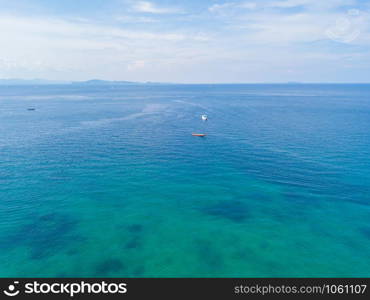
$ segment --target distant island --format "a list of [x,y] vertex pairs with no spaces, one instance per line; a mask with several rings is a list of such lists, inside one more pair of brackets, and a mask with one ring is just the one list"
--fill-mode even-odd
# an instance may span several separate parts
[[[63,81],[39,79],[20,79],[14,78],[16,79],[10,78],[12,79],[0,79],[0,86],[11,86],[20,85],[24,86],[31,85],[29,86],[35,85],[33,86],[42,85],[69,85],[92,86],[115,86],[120,85],[118,86],[129,85],[164,85],[181,84],[185,83],[163,82],[153,82],[149,81],[145,82],[129,81],[121,81],[94,79],[83,81]],[[225,85],[232,84],[303,84],[299,82],[293,82],[271,83],[267,82],[265,83],[201,83],[204,84],[212,84],[210,85],[219,84],[227,84]]]
[[61,85],[65,84],[82,85],[137,85],[148,84],[152,85],[167,84],[172,84],[170,83],[147,82],[120,81],[114,81],[94,79],[85,81],[59,81],[39,79],[0,79],[0,86],[17,85]]
[[85,85],[126,85],[139,84],[143,84],[139,82],[123,81],[109,81],[105,80],[93,79],[94,80],[72,82],[72,84]]

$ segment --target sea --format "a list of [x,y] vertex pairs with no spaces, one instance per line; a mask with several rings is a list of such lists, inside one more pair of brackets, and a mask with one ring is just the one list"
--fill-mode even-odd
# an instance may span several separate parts
[[[66,85],[0,86],[0,277],[370,277],[370,84],[274,84],[186,85],[170,84],[102,85],[64,84]],[[205,137],[194,137],[191,133],[205,133]],[[202,114],[209,116],[207,122],[201,119]]]

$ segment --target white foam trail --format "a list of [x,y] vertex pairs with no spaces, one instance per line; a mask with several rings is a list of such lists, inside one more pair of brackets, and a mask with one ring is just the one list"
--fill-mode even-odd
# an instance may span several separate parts
[[106,118],[97,120],[89,121],[83,121],[80,123],[83,127],[85,126],[90,127],[94,127],[106,125],[111,123],[116,122],[135,119],[146,116],[156,114],[164,110],[167,106],[162,104],[148,104],[143,108],[141,112],[131,114],[126,116],[114,118]]

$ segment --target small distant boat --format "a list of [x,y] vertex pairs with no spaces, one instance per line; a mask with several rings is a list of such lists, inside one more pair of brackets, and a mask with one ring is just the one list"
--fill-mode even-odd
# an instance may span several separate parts
[[33,108],[29,108],[26,110],[31,111],[35,111],[37,109]]
[[207,134],[197,133],[192,133],[192,136],[203,137],[207,136],[205,135]]
[[201,114],[201,118],[203,121],[207,121],[208,120],[208,116],[204,114],[202,116]]

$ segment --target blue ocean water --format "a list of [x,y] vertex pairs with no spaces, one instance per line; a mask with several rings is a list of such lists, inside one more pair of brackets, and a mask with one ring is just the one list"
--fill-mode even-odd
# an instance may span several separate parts
[[[370,276],[370,85],[178,85],[94,86],[73,85],[0,87],[0,276],[57,277],[286,277],[347,277]],[[208,137],[200,138],[191,136],[192,131],[206,133]],[[210,119],[204,123],[199,117],[207,113]]]

